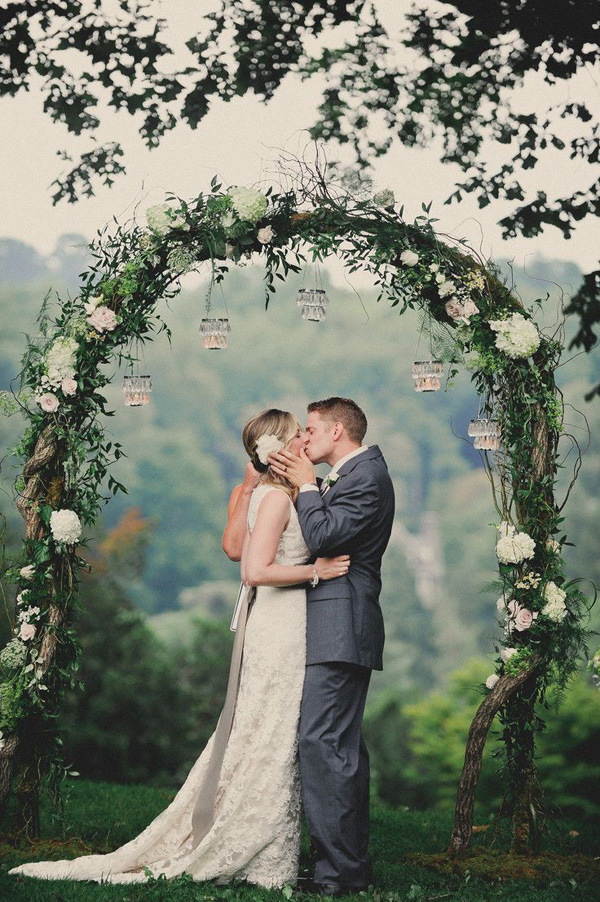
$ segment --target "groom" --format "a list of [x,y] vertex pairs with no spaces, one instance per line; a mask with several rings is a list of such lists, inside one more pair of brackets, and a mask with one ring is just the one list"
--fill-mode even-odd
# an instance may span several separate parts
[[[372,879],[369,852],[369,756],[360,732],[371,669],[382,669],[384,630],[379,600],[381,559],[389,540],[394,514],[394,491],[387,467],[379,448],[362,444],[368,423],[362,409],[351,399],[335,397],[308,404],[307,441],[300,458],[283,449],[269,458],[273,469],[299,487],[297,509],[302,532],[313,557],[350,554],[350,571],[344,576],[320,584],[315,570],[307,595],[307,667],[301,710],[299,743],[305,815],[316,857],[314,879],[315,891],[323,895],[339,895],[367,888]],[[333,468],[326,479],[317,484],[313,464],[327,463]]]

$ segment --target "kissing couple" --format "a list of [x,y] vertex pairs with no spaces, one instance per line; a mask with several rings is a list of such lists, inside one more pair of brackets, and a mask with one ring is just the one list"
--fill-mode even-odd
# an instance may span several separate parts
[[[82,856],[73,860],[27,863],[9,873],[48,879],[92,880],[110,883],[137,883],[162,874],[169,878],[190,873],[195,880],[224,883],[237,879],[270,888],[297,882],[303,809],[306,819],[315,865],[311,891],[327,897],[366,890],[372,879],[369,851],[369,757],[360,731],[371,671],[382,668],[384,629],[379,601],[382,557],[390,537],[394,513],[394,490],[380,448],[363,444],[368,424],[362,409],[351,399],[335,397],[309,404],[305,430],[292,413],[270,408],[251,418],[243,430],[243,444],[251,460],[242,483],[232,493],[222,547],[233,560],[241,560],[242,587],[235,615],[236,633],[225,703],[216,729],[172,803],[138,836],[110,854]],[[325,480],[316,479],[314,466],[325,462],[332,468]]]

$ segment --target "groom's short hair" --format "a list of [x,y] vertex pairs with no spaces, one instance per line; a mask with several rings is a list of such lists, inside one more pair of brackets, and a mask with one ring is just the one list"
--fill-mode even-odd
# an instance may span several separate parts
[[309,403],[307,409],[309,413],[317,412],[325,419],[335,422],[342,422],[351,441],[361,444],[367,430],[367,419],[361,408],[351,399],[339,397],[334,397]]

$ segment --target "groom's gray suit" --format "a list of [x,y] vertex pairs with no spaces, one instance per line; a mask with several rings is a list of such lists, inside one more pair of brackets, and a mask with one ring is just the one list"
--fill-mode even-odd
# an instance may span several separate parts
[[369,885],[371,875],[368,848],[369,818],[369,757],[360,732],[371,669],[381,669],[384,634],[383,619],[379,603],[381,559],[389,540],[394,514],[394,491],[384,458],[377,446],[372,446],[342,464],[338,478],[322,496],[318,491],[300,491],[297,500],[298,516],[305,540],[314,557],[350,554],[351,561],[348,575],[324,582],[308,590],[307,621],[307,672],[301,710],[299,743],[305,813],[311,839],[317,855],[314,879],[316,883],[353,887]]

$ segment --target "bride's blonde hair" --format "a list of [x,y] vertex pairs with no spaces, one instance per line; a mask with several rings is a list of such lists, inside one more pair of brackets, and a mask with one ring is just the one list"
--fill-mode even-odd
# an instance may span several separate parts
[[301,427],[296,417],[290,412],[277,409],[269,409],[260,412],[247,422],[242,433],[242,439],[245,449],[256,468],[262,472],[261,483],[281,487],[294,501],[298,491],[286,478],[275,474],[270,466],[265,467],[257,458],[256,453],[257,441],[263,435],[275,435],[286,447]]

